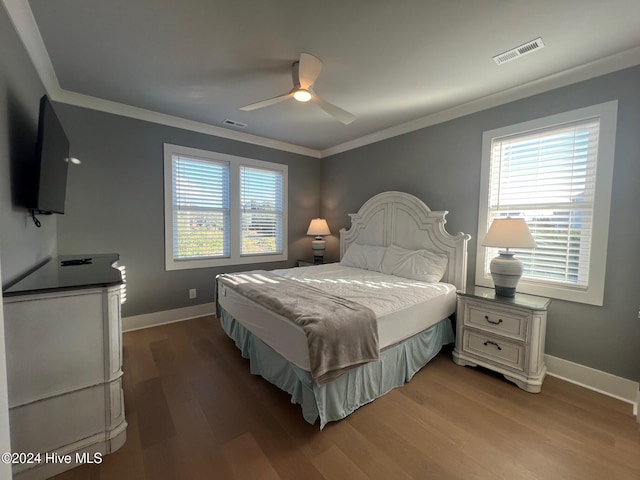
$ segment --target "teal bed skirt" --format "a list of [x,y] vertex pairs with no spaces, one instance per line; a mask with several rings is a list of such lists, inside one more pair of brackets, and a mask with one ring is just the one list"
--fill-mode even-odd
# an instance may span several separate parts
[[442,346],[454,342],[454,334],[450,319],[446,318],[428,329],[403,342],[387,348],[381,352],[379,360],[352,369],[330,383],[319,386],[312,379],[309,373],[292,364],[235,320],[231,315],[218,305],[218,315],[223,329],[240,350],[243,357],[249,359],[252,374],[259,375],[291,395],[291,402],[301,406],[304,419],[312,425],[319,419],[321,430],[329,422],[344,418],[361,406],[366,404],[407,382],[441,350]]

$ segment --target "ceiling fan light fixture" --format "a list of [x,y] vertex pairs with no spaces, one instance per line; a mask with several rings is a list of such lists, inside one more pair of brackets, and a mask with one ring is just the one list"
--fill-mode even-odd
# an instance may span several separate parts
[[313,89],[313,85],[321,71],[323,65],[321,60],[310,54],[302,52],[300,56],[300,60],[292,63],[292,78],[293,88],[286,93],[254,103],[239,108],[243,111],[250,111],[270,106],[292,98],[293,97],[296,101],[303,102],[313,101],[316,105],[326,113],[342,123],[347,125],[354,121],[355,117],[354,115],[324,100],[315,93]]
[[299,89],[294,92],[294,98],[298,101],[303,102],[307,102],[312,99],[311,98],[311,94],[308,90],[304,89]]

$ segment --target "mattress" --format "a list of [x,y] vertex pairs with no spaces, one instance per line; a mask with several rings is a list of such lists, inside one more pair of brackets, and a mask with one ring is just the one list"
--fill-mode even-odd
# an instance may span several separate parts
[[[452,314],[456,307],[456,286],[444,283],[427,283],[341,265],[341,263],[275,270],[272,273],[309,284],[332,294],[356,301],[372,309],[376,315],[378,327],[379,347],[383,350],[405,340],[426,329]],[[310,371],[310,366],[306,336],[301,328],[284,317],[276,314],[231,290],[218,284],[218,303],[241,324],[287,360],[303,370]]]

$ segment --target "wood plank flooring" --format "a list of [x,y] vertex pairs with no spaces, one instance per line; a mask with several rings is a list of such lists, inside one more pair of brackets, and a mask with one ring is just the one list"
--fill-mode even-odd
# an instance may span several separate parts
[[400,479],[600,479],[615,480],[640,478],[640,426],[634,419],[629,405],[548,376],[540,394],[528,394],[489,371],[458,366],[452,362],[450,350],[443,351],[408,384],[357,410],[345,420],[331,423],[322,431],[304,421],[299,406],[291,404],[289,396],[263,379],[250,375],[248,361],[241,358],[233,342],[227,338],[214,316],[201,318],[124,334],[124,383],[126,416],[129,424],[126,444],[98,465],[83,465],[53,478],[61,480],[263,479],[267,480]]

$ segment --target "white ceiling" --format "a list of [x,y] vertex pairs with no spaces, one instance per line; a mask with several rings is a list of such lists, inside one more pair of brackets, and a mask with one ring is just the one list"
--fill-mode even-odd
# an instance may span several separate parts
[[[568,83],[640,63],[640,0],[325,0],[317,3],[305,0],[28,0],[2,0],[39,72],[52,99],[207,132],[320,157]],[[310,102],[305,104],[291,100],[258,110],[243,112],[240,107],[291,90],[291,65],[303,51],[314,54],[325,63],[314,90],[326,100],[356,115],[354,123],[344,126]],[[546,47],[498,67],[491,57],[541,36]],[[225,118],[248,124],[244,130],[224,127]]]

